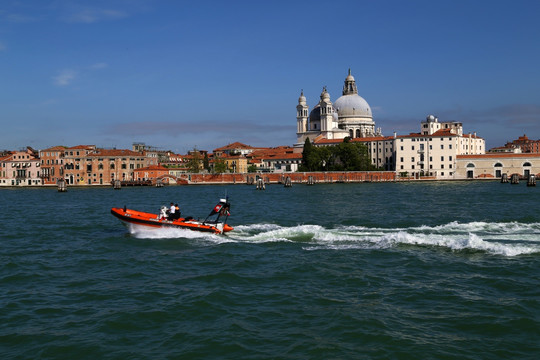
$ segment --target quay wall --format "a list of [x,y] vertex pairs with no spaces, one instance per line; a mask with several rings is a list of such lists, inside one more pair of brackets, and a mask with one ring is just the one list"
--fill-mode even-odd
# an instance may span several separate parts
[[258,179],[262,179],[266,184],[275,184],[284,183],[288,177],[292,183],[332,183],[355,182],[379,182],[396,181],[396,172],[374,171],[376,172],[306,172],[284,173],[238,173],[232,174],[228,173],[220,174],[187,174],[179,179],[178,183],[195,184],[254,184]]

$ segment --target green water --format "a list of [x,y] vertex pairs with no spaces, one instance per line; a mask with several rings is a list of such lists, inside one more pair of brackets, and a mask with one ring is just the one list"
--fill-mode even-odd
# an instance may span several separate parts
[[[127,188],[117,191],[107,188],[69,189],[67,193],[59,193],[54,189],[0,189],[1,218],[0,235],[0,352],[5,359],[536,359],[540,353],[540,188],[489,182],[433,183],[402,183],[269,186],[263,192],[246,185],[149,188]],[[161,205],[179,201],[183,214],[204,218],[225,193],[232,204],[229,224],[236,228],[227,237],[172,229],[149,230],[125,227],[109,213],[111,207],[123,206],[156,213]]]

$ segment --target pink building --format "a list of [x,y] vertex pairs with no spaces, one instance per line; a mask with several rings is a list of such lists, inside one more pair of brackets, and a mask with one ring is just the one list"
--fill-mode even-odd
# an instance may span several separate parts
[[41,164],[37,153],[29,148],[25,151],[14,151],[0,158],[0,186],[39,186],[43,184],[40,176],[40,166]]

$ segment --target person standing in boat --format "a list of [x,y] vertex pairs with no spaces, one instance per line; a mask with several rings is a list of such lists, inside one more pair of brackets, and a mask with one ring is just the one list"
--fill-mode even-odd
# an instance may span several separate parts
[[169,214],[169,220],[175,220],[175,214],[176,210],[175,206],[171,201],[170,205]]
[[179,219],[181,216],[180,208],[179,207],[178,203],[176,203],[175,206],[175,219]]

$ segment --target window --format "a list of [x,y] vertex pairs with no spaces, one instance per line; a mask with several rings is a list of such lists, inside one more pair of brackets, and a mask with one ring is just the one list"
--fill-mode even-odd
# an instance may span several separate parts
[[444,149],[444,145],[442,143],[441,145],[441,149]]
[[449,144],[449,149],[452,149],[452,144]]
[[413,145],[411,149],[412,150],[414,151],[415,150],[415,146]]
[[441,161],[444,161],[444,156],[441,156]]
[[411,157],[411,162],[413,162],[414,164],[415,158],[413,157]]
[[403,146],[402,147],[401,145],[400,150],[403,151]]

